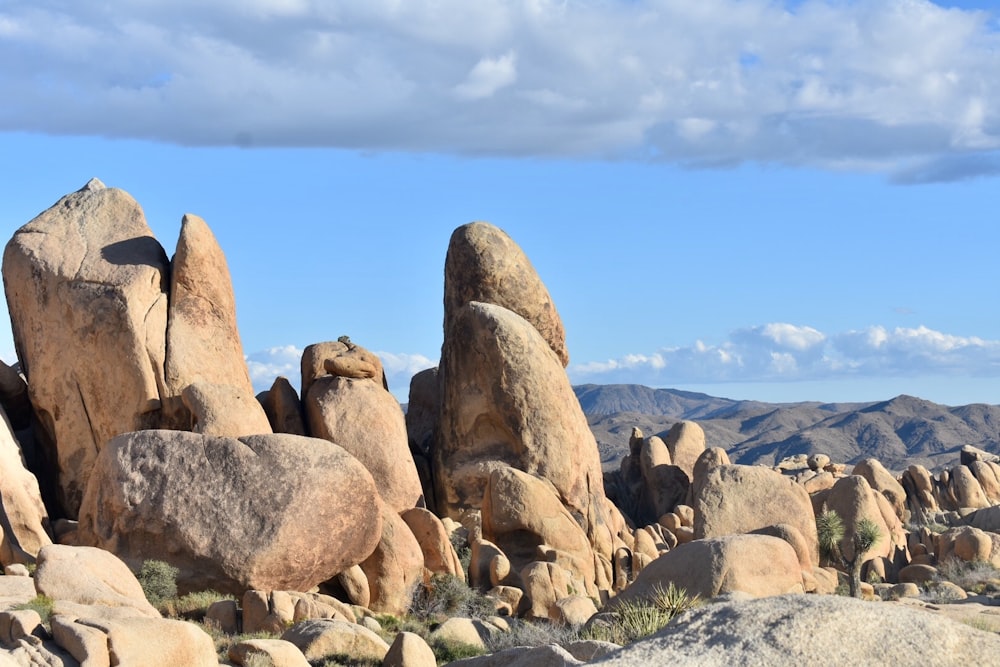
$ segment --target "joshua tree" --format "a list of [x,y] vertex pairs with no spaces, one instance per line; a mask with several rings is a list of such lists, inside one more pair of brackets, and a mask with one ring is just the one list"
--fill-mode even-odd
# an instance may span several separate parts
[[819,544],[821,551],[828,559],[838,559],[849,573],[849,588],[851,597],[860,598],[861,569],[864,554],[872,548],[882,535],[878,525],[870,519],[864,518],[858,521],[854,528],[852,541],[853,555],[852,559],[847,559],[840,547],[845,534],[844,520],[834,511],[825,509],[816,519]]

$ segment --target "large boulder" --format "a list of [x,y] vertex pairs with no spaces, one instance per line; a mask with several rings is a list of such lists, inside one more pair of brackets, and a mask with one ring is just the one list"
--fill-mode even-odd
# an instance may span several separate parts
[[330,375],[312,381],[304,401],[309,431],[314,437],[326,439],[341,446],[361,462],[373,476],[383,501],[396,513],[420,505],[423,494],[419,476],[409,448],[404,415],[398,401],[382,385],[371,380]]
[[875,458],[866,458],[854,465],[853,474],[863,476],[874,491],[881,493],[888,500],[897,516],[901,521],[905,521],[908,517],[906,513],[906,493],[901,483]]
[[725,667],[731,665],[838,665],[861,664],[906,665],[994,665],[1000,652],[1000,637],[935,614],[897,604],[872,603],[847,597],[827,595],[790,595],[770,598],[723,602],[703,606],[684,615],[653,636],[639,641],[596,663],[604,667],[650,667],[675,664]]
[[819,552],[813,507],[808,493],[792,479],[765,467],[737,465],[730,464],[704,468],[704,476],[694,482],[694,535],[696,539],[744,533],[779,524],[787,524],[795,527],[807,541],[812,565],[819,565]]
[[489,223],[473,222],[455,229],[451,237],[445,263],[445,332],[446,338],[463,306],[473,302],[492,303],[512,311],[524,318],[541,336],[554,353],[563,367],[568,366],[569,356],[566,348],[564,327],[548,291],[523,251],[506,233]]
[[61,504],[70,517],[76,517],[92,467],[103,444],[118,434],[159,426],[167,318],[167,258],[145,221],[141,208],[125,191],[107,188],[95,178],[79,191],[65,197],[16,232],[5,248],[2,270],[15,344],[40,426],[40,434],[56,473]]
[[757,597],[779,595],[792,592],[802,592],[802,571],[794,548],[783,539],[767,535],[747,534],[702,539],[683,544],[659,556],[639,572],[634,582],[612,600],[612,607],[627,602],[652,598],[658,589],[666,589],[672,583],[692,596],[697,595],[703,599],[737,591]]
[[238,414],[232,414],[235,405],[226,402],[229,420],[227,432],[216,429],[211,434],[234,436],[269,433],[271,429],[261,406],[256,402],[237,326],[235,299],[225,256],[210,228],[201,217],[189,214],[183,217],[175,255],[172,261],[165,364],[164,427],[189,429],[190,419],[181,396],[187,386],[197,383],[228,386],[233,394],[250,398],[238,404]]
[[[864,556],[864,560],[871,560],[875,558],[889,558],[894,554],[894,546],[905,545],[905,536],[892,508],[882,495],[873,490],[865,478],[857,475],[852,475],[839,479],[826,497],[825,502],[828,509],[837,513],[844,523],[845,533],[840,545],[840,552],[848,559],[854,559],[853,537],[858,523],[863,519],[870,519],[879,529],[879,538]],[[887,511],[883,511],[881,503],[885,504]]]
[[671,458],[671,463],[684,471],[689,478],[693,478],[695,464],[700,456],[706,450],[706,440],[704,431],[697,423],[690,421],[679,421],[672,426],[667,436],[666,442]]
[[85,606],[95,606],[122,609],[139,616],[159,618],[160,614],[147,600],[141,586],[133,573],[123,562],[107,551],[90,547],[79,547],[55,544],[51,544],[40,550],[34,580],[38,593],[54,600],[74,603]]
[[563,567],[586,584],[589,592],[597,592],[593,587],[596,576],[593,551],[584,531],[562,504],[551,485],[543,480],[505,465],[493,471],[486,488],[482,504],[482,533],[484,538],[498,546],[509,560],[511,569],[517,573],[533,561],[540,560],[539,548],[544,546],[556,551]]
[[47,512],[42,502],[37,478],[25,468],[20,446],[15,438],[4,411],[0,408],[0,527],[0,565],[7,566],[15,563],[28,564],[34,562],[40,549],[51,542]]
[[550,481],[564,504],[594,543],[593,532],[606,529],[602,471],[596,442],[560,362],[538,331],[525,318],[501,306],[474,302],[457,309],[445,340],[439,372],[442,386],[440,431],[434,454],[435,481],[439,513],[456,518],[466,509],[480,507],[487,481],[494,470],[507,465]]
[[414,588],[422,579],[424,571],[424,558],[421,546],[405,521],[389,507],[382,505],[381,534],[375,549],[360,565],[368,583],[370,594],[370,608],[376,611],[398,615],[404,614],[412,601]]
[[249,588],[269,590],[307,590],[366,558],[375,549],[381,531],[380,500],[369,471],[343,449],[327,441],[284,434],[257,435],[240,438],[211,437],[186,432],[153,430],[126,434],[111,440],[102,452],[82,506],[78,534],[79,543],[106,548],[136,568],[145,559],[166,560],[180,569],[178,584],[181,591],[210,589],[239,594]]

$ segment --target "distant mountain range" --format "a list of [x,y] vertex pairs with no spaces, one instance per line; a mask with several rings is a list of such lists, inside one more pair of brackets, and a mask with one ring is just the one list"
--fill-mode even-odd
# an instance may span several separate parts
[[981,404],[951,407],[904,395],[886,401],[869,403],[770,403],[734,400],[670,389],[655,389],[639,385],[586,385],[573,387],[597,440],[605,470],[615,469],[626,452],[632,427],[639,427],[645,436],[664,434],[678,420],[694,420],[705,430],[707,445],[725,448],[734,462],[771,465],[790,455],[826,453],[836,462],[853,463],[870,456],[877,458],[890,470],[903,470],[913,462],[935,469],[958,464],[960,447],[969,445],[1000,454],[1000,406]]

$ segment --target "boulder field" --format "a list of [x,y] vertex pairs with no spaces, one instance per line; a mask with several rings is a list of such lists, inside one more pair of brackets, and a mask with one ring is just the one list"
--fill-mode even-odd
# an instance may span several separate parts
[[[445,255],[443,340],[439,366],[414,375],[406,414],[388,389],[381,359],[345,337],[305,348],[297,387],[284,376],[254,397],[236,322],[236,302],[224,254],[205,219],[184,215],[175,254],[169,259],[132,196],[94,179],[15,231],[4,252],[2,274],[18,359],[0,372],[0,665],[306,665],[337,656],[386,665],[434,665],[433,641],[402,629],[388,641],[380,623],[409,614],[435,586],[471,587],[495,615],[486,619],[452,618],[433,631],[437,639],[483,646],[521,620],[567,628],[595,627],[678,588],[704,602],[657,634],[623,648],[594,639],[533,648],[509,648],[462,664],[500,665],[653,664],[814,664],[865,660],[898,664],[993,664],[1000,648],[997,635],[889,600],[963,588],[942,580],[949,570],[1000,565],[1000,462],[987,452],[966,446],[959,466],[933,473],[918,465],[894,474],[872,458],[847,466],[820,454],[793,456],[774,468],[734,464],[693,421],[682,421],[658,438],[633,429],[619,470],[603,473],[596,443],[565,372],[569,360],[564,327],[553,300],[525,253],[498,227],[479,221],[455,229]],[[274,637],[235,640],[222,658],[202,624],[161,616],[135,575],[155,560],[174,569],[178,593],[229,593],[204,611],[206,622],[223,634],[270,632]],[[835,595],[854,570],[863,576],[862,600]],[[41,598],[52,610],[46,622],[27,605]],[[831,534],[832,512],[842,527]]]

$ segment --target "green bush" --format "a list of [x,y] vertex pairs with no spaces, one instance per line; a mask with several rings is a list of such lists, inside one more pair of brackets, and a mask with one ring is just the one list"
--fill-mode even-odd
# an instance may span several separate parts
[[439,665],[447,664],[460,659],[475,657],[483,655],[487,653],[486,649],[482,647],[459,642],[447,641],[432,641],[430,646]]
[[138,574],[137,578],[148,601],[154,606],[158,607],[166,600],[177,597],[177,586],[176,581],[179,570],[175,567],[165,562],[157,560],[145,560],[142,565]]
[[685,589],[676,587],[671,581],[667,588],[655,586],[649,598],[621,603],[612,611],[613,617],[609,623],[594,626],[584,634],[586,638],[608,641],[624,646],[658,631],[676,617],[701,604],[698,596],[688,596]]
[[43,624],[48,626],[54,602],[53,598],[39,594],[27,602],[18,604],[12,608],[16,610],[33,610],[37,612],[41,618]]
[[496,607],[492,600],[472,589],[463,581],[456,576],[444,573],[434,574],[429,583],[418,585],[415,591],[410,610],[413,615],[422,618],[437,616],[457,616],[473,618],[485,618],[496,614]]

